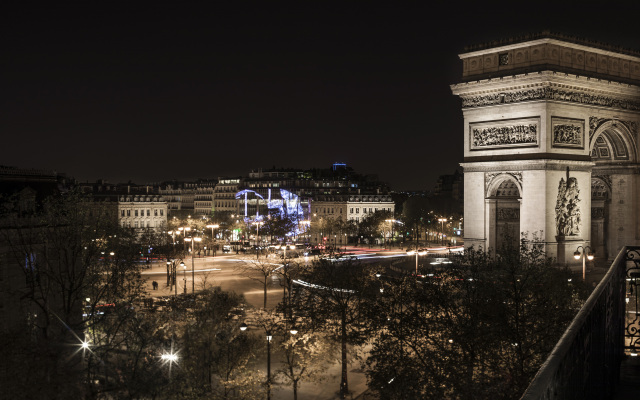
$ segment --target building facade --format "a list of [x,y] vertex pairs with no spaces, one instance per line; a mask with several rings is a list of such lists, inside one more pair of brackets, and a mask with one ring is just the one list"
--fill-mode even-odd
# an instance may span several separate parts
[[454,95],[461,96],[464,121],[464,209],[465,244],[496,252],[508,241],[518,241],[524,232],[530,239],[535,234],[544,244],[547,254],[562,263],[575,262],[572,255],[581,247],[595,249],[597,257],[611,259],[624,244],[637,244],[640,240],[638,137],[640,122],[640,53],[548,33],[504,42],[500,45],[479,46],[459,55],[463,62],[462,82],[451,86]]
[[121,227],[139,229],[152,229],[156,231],[161,231],[165,229],[167,224],[168,210],[168,204],[161,195],[119,195],[117,204],[118,210],[118,221]]

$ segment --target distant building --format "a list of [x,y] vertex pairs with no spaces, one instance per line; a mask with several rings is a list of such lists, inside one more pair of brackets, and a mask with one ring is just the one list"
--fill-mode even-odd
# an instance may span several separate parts
[[169,208],[168,203],[163,196],[154,193],[153,187],[148,185],[122,184],[111,184],[102,180],[92,183],[85,183],[80,185],[83,192],[91,195],[91,203],[88,207],[97,208],[108,216],[113,215],[114,220],[120,227],[137,229],[141,232],[143,228],[150,228],[156,231],[161,231],[166,228]]
[[238,214],[238,203],[235,198],[235,194],[239,191],[243,181],[243,179],[239,177],[230,178],[228,177],[219,177],[217,185],[213,189],[212,208],[214,216],[221,213]]

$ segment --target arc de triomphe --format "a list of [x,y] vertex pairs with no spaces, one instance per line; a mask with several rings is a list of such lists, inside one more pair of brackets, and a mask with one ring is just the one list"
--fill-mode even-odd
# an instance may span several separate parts
[[464,224],[465,245],[497,252],[506,241],[518,241],[524,232],[531,238],[535,235],[544,242],[547,254],[561,262],[570,263],[578,246],[590,246],[599,258],[612,259],[622,246],[640,244],[640,167],[638,149],[640,118],[640,53],[546,33],[487,46],[478,46],[460,55],[463,62],[462,82],[451,86],[453,94],[461,97],[464,122]]

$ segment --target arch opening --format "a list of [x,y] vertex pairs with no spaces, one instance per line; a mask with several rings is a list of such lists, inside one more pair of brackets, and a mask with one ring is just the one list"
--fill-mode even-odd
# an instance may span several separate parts
[[498,254],[501,250],[514,247],[518,249],[520,236],[520,219],[521,187],[519,183],[514,177],[509,174],[501,174],[493,179],[488,188],[486,200],[490,208],[490,213],[493,217],[489,227],[489,237],[492,243],[490,245]]

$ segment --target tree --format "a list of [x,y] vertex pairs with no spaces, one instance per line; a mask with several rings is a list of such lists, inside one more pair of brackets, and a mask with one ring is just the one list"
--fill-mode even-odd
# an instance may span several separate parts
[[[8,335],[23,335],[20,365],[24,365],[33,372],[26,374],[3,375],[3,390],[7,393],[31,393],[24,379],[40,381],[39,392],[32,397],[46,396],[75,398],[92,392],[93,388],[80,386],[84,380],[93,381],[91,371],[86,371],[80,347],[83,342],[101,346],[105,340],[114,341],[126,334],[102,310],[125,311],[142,292],[142,283],[138,264],[133,261],[139,256],[136,239],[131,230],[118,227],[108,208],[80,194],[72,192],[47,198],[39,208],[34,208],[28,217],[4,220],[7,224],[1,232],[8,256],[23,276],[25,284],[13,286],[11,295],[22,300],[11,324]],[[103,382],[108,384],[106,368],[99,372]],[[105,350],[115,351],[115,346],[105,346]],[[3,209],[9,210],[13,207],[5,202]]]
[[270,276],[271,278],[282,265],[274,263],[266,257],[260,258],[259,257],[255,259],[251,258],[246,258],[235,266],[237,271],[244,276],[256,281],[260,282],[263,287],[264,297],[263,307],[266,309],[267,305],[268,283]]
[[279,344],[285,358],[277,372],[277,376],[281,377],[290,382],[292,387],[294,400],[297,400],[298,390],[300,383],[304,381],[314,381],[321,377],[321,374],[326,371],[328,365],[334,354],[333,347],[327,341],[321,333],[314,333],[308,332],[293,334],[288,334],[284,331],[284,340]]
[[300,292],[297,313],[308,322],[310,328],[324,332],[331,338],[340,343],[341,363],[342,369],[340,389],[340,395],[343,399],[348,394],[348,344],[355,345],[361,345],[367,340],[367,334],[363,311],[367,299],[366,294],[371,288],[369,267],[360,264],[350,259],[340,262],[333,262],[321,259],[313,264],[303,277],[302,281],[305,286]]
[[244,311],[239,309],[244,302],[243,297],[233,293],[225,292],[218,288],[205,290],[200,293],[192,311],[186,310],[188,323],[184,324],[184,329],[181,339],[183,347],[181,352],[184,388],[189,388],[191,395],[198,397],[208,397],[212,395],[216,398],[255,398],[259,387],[257,378],[247,370],[248,363],[256,353],[261,341],[252,335],[241,331],[240,326],[244,318]]
[[366,217],[364,217],[360,223],[359,228],[359,234],[364,237],[368,238],[370,243],[375,239],[373,238],[381,237],[382,233],[385,228],[388,228],[389,224],[386,220],[393,218],[393,216],[390,211],[384,210],[380,210],[373,213],[369,213]]
[[469,250],[445,270],[433,269],[423,270],[424,283],[408,277],[388,281],[384,288],[384,293],[373,306],[374,311],[369,315],[383,315],[387,317],[376,320],[381,333],[375,340],[367,364],[369,386],[378,392],[382,398],[502,398],[506,399],[519,397],[559,338],[579,307],[583,289],[569,280],[571,273],[552,264],[535,241],[524,242],[520,248],[500,250],[499,256],[493,257],[484,252]]
[[264,224],[261,228],[261,232],[264,232],[264,235],[270,237],[270,242],[273,243],[273,239],[281,240],[286,243],[286,236],[292,232],[296,229],[297,225],[296,221],[291,218],[287,216],[282,216],[279,214],[270,215],[270,216],[264,220]]

